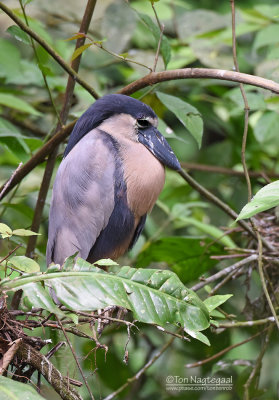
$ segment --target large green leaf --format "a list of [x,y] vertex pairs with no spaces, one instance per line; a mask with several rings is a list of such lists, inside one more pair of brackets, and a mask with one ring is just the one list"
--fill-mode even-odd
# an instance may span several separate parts
[[[34,300],[38,307],[38,298],[45,304],[44,308],[48,309],[49,293],[44,290],[42,285],[52,288],[59,302],[72,310],[92,311],[114,305],[126,308],[133,312],[134,318],[142,322],[164,326],[179,324],[190,331],[200,331],[206,329],[209,325],[209,314],[206,307],[194,292],[186,288],[173,272],[151,269],[136,269],[128,267],[122,267],[116,274],[108,273],[78,258],[74,265],[69,260],[62,270],[58,271],[57,266],[52,267],[44,274],[25,275],[12,280],[6,279],[0,283],[0,290],[5,291],[23,289],[31,304]],[[45,292],[48,297],[47,301],[43,300]],[[39,284],[41,288],[39,293],[38,289]]]
[[184,101],[177,97],[167,94],[159,92],[156,92],[156,94],[159,99],[169,110],[173,112],[180,121],[188,130],[197,142],[199,147],[201,146],[201,142],[203,133],[203,121],[199,112],[196,108]]
[[23,399],[30,400],[43,400],[44,398],[36,392],[36,390],[30,385],[29,385],[15,381],[6,377],[0,376],[0,396],[1,400],[19,400]]
[[167,263],[170,267],[179,277],[184,284],[197,278],[216,264],[216,262],[210,258],[211,255],[222,254],[223,250],[221,246],[216,243],[212,244],[212,240],[204,238],[178,237],[167,237],[160,239],[146,245],[143,251],[138,255],[137,264],[142,267],[150,265],[153,262],[160,262]]
[[25,256],[14,256],[10,258],[9,259],[7,265],[8,266],[20,271],[29,273],[36,272],[40,271],[40,267],[37,262],[32,259]]
[[250,218],[258,213],[279,205],[279,180],[271,183],[265,186],[257,192],[250,202],[245,205],[241,211],[236,221],[243,219]]

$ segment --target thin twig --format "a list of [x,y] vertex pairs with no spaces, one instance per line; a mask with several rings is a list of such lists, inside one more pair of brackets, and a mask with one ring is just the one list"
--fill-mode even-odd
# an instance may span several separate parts
[[275,321],[274,317],[272,316],[269,317],[257,320],[245,321],[235,321],[220,323],[218,324],[218,328],[227,328],[246,327],[252,327],[256,326],[261,325],[272,322],[274,323]]
[[231,272],[236,270],[244,265],[253,261],[257,260],[258,256],[257,254],[254,254],[230,266],[207,278],[203,281],[198,283],[190,288],[195,291],[196,291],[202,288],[206,285],[217,280],[218,279],[231,273]]
[[52,58],[56,60],[61,67],[77,82],[85,89],[96,99],[99,97],[95,90],[89,85],[78,75],[74,69],[70,67],[50,45],[46,42],[35,32],[30,28],[8,7],[2,2],[0,2],[0,8],[25,32],[30,36],[43,47]]
[[248,400],[250,399],[249,392],[249,387],[250,387],[253,380],[254,379],[261,368],[263,358],[268,346],[273,327],[274,326],[270,325],[266,334],[264,338],[264,342],[258,357],[256,361],[255,365],[250,374],[249,377],[244,385],[244,400]]
[[115,391],[103,399],[104,400],[110,400],[112,399],[120,393],[133,382],[137,380],[145,373],[148,368],[152,366],[163,353],[170,347],[173,342],[175,338],[176,337],[173,337],[152,357],[150,359],[133,377],[127,379],[127,381],[120,387]]
[[156,20],[160,31],[160,35],[157,47],[156,55],[155,56],[154,65],[152,71],[155,72],[158,61],[160,51],[163,35],[164,29],[164,25],[160,23],[160,21],[157,14],[155,7],[153,2],[151,0],[151,5],[154,13],[155,15]]
[[186,364],[185,367],[187,368],[191,368],[198,367],[212,361],[233,349],[242,345],[252,340],[262,334],[268,328],[265,328],[265,329],[242,341],[233,345],[227,347],[221,351],[217,353],[212,356],[200,361],[194,363]]
[[120,55],[110,50],[109,50],[102,45],[102,43],[99,43],[92,40],[93,43],[92,44],[108,53],[109,54],[123,61],[130,62],[138,65],[143,67],[147,69],[151,72],[152,72],[152,68],[151,68],[144,64],[134,60],[128,58]]
[[[218,292],[220,288],[224,286],[236,273],[234,269],[233,271],[226,275],[224,279],[220,282],[210,291],[209,296],[213,296],[216,292]],[[240,274],[242,270],[242,268],[240,269],[238,269],[237,273]]]
[[[248,202],[252,199],[252,194],[251,183],[245,157],[247,138],[248,131],[249,113],[250,108],[249,107],[247,97],[242,83],[240,83],[240,89],[244,104],[244,110],[245,116],[244,125],[244,129],[242,141],[241,157],[243,169],[247,185],[248,193]],[[230,0],[231,5],[232,25],[232,45],[234,65],[236,71],[239,72],[239,67],[237,57],[236,43],[235,22],[235,4],[234,0]]]
[[72,353],[78,368],[85,384],[87,388],[91,400],[95,400],[92,392],[89,386],[86,378],[84,374],[81,366],[78,359],[76,354],[70,341],[65,330],[65,329],[61,323],[60,319],[57,316],[57,321],[61,329],[62,330],[66,340]]
[[264,293],[270,308],[272,314],[275,320],[278,329],[279,331],[279,320],[277,316],[276,312],[273,306],[268,290],[266,285],[264,273],[263,268],[263,259],[262,254],[263,250],[262,243],[262,239],[258,231],[256,231],[258,240],[258,254],[259,252],[258,261],[258,268],[261,281]]
[[134,60],[128,58],[122,55],[116,53],[111,50],[110,50],[103,46],[102,42],[94,40],[93,38],[88,35],[83,33],[84,32],[78,32],[78,35],[82,34],[82,36],[85,40],[86,37],[91,43],[91,45],[93,45],[101,49],[107,53],[120,60],[133,63],[143,67],[147,69],[151,72],[152,72],[152,68],[151,68],[144,64]]
[[[13,250],[12,250],[3,258],[0,260],[0,264],[12,255],[16,250],[22,246],[22,244],[17,245]],[[18,270],[15,271],[19,272]]]

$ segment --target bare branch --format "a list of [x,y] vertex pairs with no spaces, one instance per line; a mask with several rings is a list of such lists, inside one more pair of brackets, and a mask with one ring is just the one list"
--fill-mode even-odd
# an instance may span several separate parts
[[183,68],[185,69],[180,69],[157,72],[153,72],[131,83],[117,92],[119,93],[129,95],[139,90],[157,83],[173,80],[188,79],[215,79],[241,83],[263,88],[264,89],[269,90],[279,95],[279,84],[271,80],[260,77],[238,72],[218,69],[196,68]]
[[252,255],[224,269],[213,275],[212,275],[203,281],[195,285],[191,288],[192,290],[196,291],[202,288],[206,285],[210,283],[215,281],[220,278],[227,275],[248,263],[255,261],[258,257],[257,253]]
[[47,357],[42,354],[33,347],[23,342],[18,349],[17,354],[23,362],[25,362],[33,367],[40,372],[49,383],[60,396],[64,400],[83,400],[80,396],[74,389],[70,387],[68,380],[64,377],[62,375],[48,359]]
[[247,339],[233,345],[227,347],[221,351],[217,353],[212,356],[200,361],[194,363],[188,364],[185,365],[186,368],[191,368],[198,367],[212,361],[233,349],[242,345],[252,340],[262,334],[268,328],[265,328],[265,329],[259,332]]
[[58,323],[61,329],[62,330],[66,340],[72,353],[79,370],[85,384],[87,388],[91,400],[94,400],[94,397],[86,379],[80,364],[78,360],[77,356],[70,341],[62,324],[61,325],[61,321],[57,318]]
[[135,375],[127,380],[122,386],[112,393],[103,399],[104,400],[110,400],[117,396],[120,393],[133,382],[137,380],[145,373],[148,368],[152,366],[163,353],[170,347],[173,342],[175,338],[176,337],[173,337],[152,357],[150,359]]

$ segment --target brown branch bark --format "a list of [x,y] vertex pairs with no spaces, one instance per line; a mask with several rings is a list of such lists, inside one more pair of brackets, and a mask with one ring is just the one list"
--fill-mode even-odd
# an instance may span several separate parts
[[279,95],[279,84],[271,80],[260,77],[238,72],[218,69],[196,68],[183,68],[185,69],[180,69],[157,72],[153,72],[131,83],[118,91],[121,94],[130,95],[139,90],[157,83],[173,80],[186,79],[211,79],[224,80],[246,84],[262,88],[273,92]]
[[68,379],[62,376],[62,375],[46,357],[33,347],[23,342],[18,349],[17,354],[23,362],[25,362],[40,372],[49,383],[60,396],[64,400],[82,400],[81,396],[72,388],[70,386]]

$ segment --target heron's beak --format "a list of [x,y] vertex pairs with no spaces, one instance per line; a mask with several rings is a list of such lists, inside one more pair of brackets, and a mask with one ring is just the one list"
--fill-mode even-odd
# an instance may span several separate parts
[[143,144],[161,163],[170,168],[174,170],[181,170],[180,164],[178,160],[170,146],[164,137],[154,126],[143,129],[139,129],[138,136],[139,142]]

